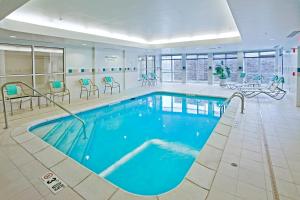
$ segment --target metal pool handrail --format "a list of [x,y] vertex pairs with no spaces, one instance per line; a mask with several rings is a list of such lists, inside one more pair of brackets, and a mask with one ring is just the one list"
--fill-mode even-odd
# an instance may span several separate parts
[[237,97],[240,98],[241,102],[241,112],[243,115],[245,108],[245,98],[243,93],[239,92],[236,92],[232,94],[231,97],[226,100],[221,107],[223,110],[224,112],[225,108],[225,105],[230,102],[233,98]]
[[[80,122],[82,123],[82,125],[84,133],[84,138],[86,138],[86,123],[79,117],[75,114],[68,110],[68,109],[57,103],[53,100],[32,87],[25,83],[20,81],[15,81],[17,82],[8,82],[2,85],[1,89],[2,95],[3,110],[5,122],[5,126],[4,129],[7,129],[8,127],[8,123],[6,109],[4,93],[4,89],[6,85],[13,84],[20,84],[24,85],[35,92],[41,96],[45,98],[72,116]],[[37,97],[34,95],[29,95],[32,97]]]

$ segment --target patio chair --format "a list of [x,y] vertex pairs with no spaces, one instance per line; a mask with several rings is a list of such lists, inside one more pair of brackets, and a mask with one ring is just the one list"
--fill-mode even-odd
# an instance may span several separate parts
[[105,88],[104,91],[105,94],[106,92],[106,88],[110,88],[111,92],[112,95],[112,91],[114,88],[118,88],[120,94],[120,84],[114,80],[114,78],[110,76],[105,76],[103,79]]
[[245,88],[240,91],[246,96],[244,97],[250,98],[255,97],[261,94],[264,94],[274,99],[279,100],[283,99],[286,94],[286,91],[280,88],[279,85],[284,83],[284,78],[282,77],[278,78],[278,79],[268,86],[263,88]]
[[82,97],[82,93],[86,91],[87,101],[92,92],[96,92],[97,90],[98,96],[99,99],[99,95],[100,95],[98,86],[96,85],[95,84],[91,79],[80,79],[79,81],[81,86],[80,97],[80,98]]
[[147,74],[142,74],[141,77],[140,81],[142,81],[142,86],[146,85],[150,85],[150,83],[151,85],[150,80]]
[[13,115],[13,103],[19,103],[19,108],[21,109],[22,107],[22,103],[28,101],[30,102],[30,106],[31,110],[33,109],[32,96],[25,93],[21,85],[17,84],[8,84],[10,85],[6,85],[4,89],[4,99],[10,103],[10,107],[11,115]]
[[54,101],[55,101],[55,97],[62,97],[62,101],[64,101],[64,97],[67,96],[68,96],[69,103],[70,105],[70,92],[68,88],[67,90],[65,83],[61,81],[55,80],[56,81],[51,81],[49,82],[50,94],[50,98]]
[[148,78],[150,82],[150,85],[154,85],[153,86],[157,85],[158,78],[156,74],[152,72],[151,74],[150,72],[150,77]]

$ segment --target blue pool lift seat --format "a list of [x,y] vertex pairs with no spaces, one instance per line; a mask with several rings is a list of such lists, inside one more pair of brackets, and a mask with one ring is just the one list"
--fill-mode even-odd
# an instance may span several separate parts
[[82,97],[82,93],[86,91],[87,101],[92,92],[97,92],[98,96],[99,99],[99,95],[100,95],[98,86],[90,79],[84,78],[83,78],[79,80],[81,86],[80,97],[80,98]]
[[13,115],[13,105],[14,103],[18,103],[19,105],[19,109],[21,109],[23,103],[29,101],[31,110],[33,109],[32,96],[25,93],[21,85],[17,84],[8,84],[10,85],[6,85],[4,89],[4,98],[6,102],[7,100],[10,104],[11,115]]
[[119,94],[120,92],[120,84],[114,80],[114,78],[110,76],[106,76],[103,78],[104,86],[105,86],[104,93],[106,93],[106,88],[110,88],[111,93],[112,95],[112,91],[114,88],[118,88]]
[[50,81],[49,84],[50,94],[50,98],[54,101],[55,101],[55,97],[62,97],[62,101],[64,101],[64,97],[67,96],[68,96],[69,103],[70,105],[70,92],[68,88],[67,90],[65,83],[61,81],[57,80],[53,81]]

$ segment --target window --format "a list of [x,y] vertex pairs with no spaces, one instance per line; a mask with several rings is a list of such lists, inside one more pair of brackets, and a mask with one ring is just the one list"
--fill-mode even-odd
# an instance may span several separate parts
[[186,70],[187,82],[204,81],[208,80],[208,73],[207,75],[208,69],[208,55],[206,54],[202,55],[202,54],[200,55],[187,55],[186,60]]
[[50,48],[38,47],[34,47],[35,73],[36,71],[35,78],[35,88],[39,90],[41,90],[45,92],[48,90],[48,85],[49,81],[58,80],[63,81],[64,79],[64,71],[63,54],[63,50],[61,49]]
[[161,57],[162,81],[166,82],[170,82],[170,81],[174,82],[178,82],[183,80],[182,63],[182,56],[180,55],[172,55],[168,56],[163,56]]
[[[12,45],[0,44],[0,86],[7,82],[20,81],[24,82],[33,87],[43,92],[49,90],[48,85],[49,80],[64,80],[64,53],[63,49],[38,47],[26,46]],[[32,91],[26,88],[25,93],[32,93]]]
[[[214,68],[219,65],[226,67],[229,67],[230,71],[230,77],[231,81],[237,81],[238,79],[238,64],[237,53],[224,53],[222,54],[214,54],[213,57],[213,64]],[[217,77],[215,77],[215,80],[219,80],[219,78]]]
[[264,76],[263,77],[262,83],[266,83],[270,81],[275,72],[276,69],[275,64],[275,51],[263,51],[261,52],[245,52],[244,55],[244,60],[245,70],[247,74],[247,80],[252,80],[255,76],[260,75]]
[[141,78],[142,74],[145,74],[156,73],[155,60],[155,56],[139,56],[138,59],[139,71],[139,75]]

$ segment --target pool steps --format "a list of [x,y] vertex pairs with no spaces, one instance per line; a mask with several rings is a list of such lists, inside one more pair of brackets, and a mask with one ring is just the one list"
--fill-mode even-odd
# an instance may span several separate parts
[[80,135],[81,131],[82,133],[83,131],[81,124],[74,120],[73,124],[67,128],[62,136],[57,142],[54,146],[61,151],[66,154],[69,149],[74,141],[77,135]]
[[[55,147],[65,154],[69,155],[71,154],[74,159],[80,162],[84,157],[86,150],[90,140],[88,139],[83,139],[83,130],[81,124],[74,120],[70,120],[68,121],[58,122],[54,124],[50,124],[41,128],[34,130],[34,134],[38,136],[51,145]],[[90,138],[92,132],[95,127],[93,123],[88,123],[86,130],[87,138]],[[79,148],[85,149],[82,151],[77,151],[78,149]],[[94,119],[89,119],[90,122]],[[72,151],[75,150],[76,148],[76,151]]]

